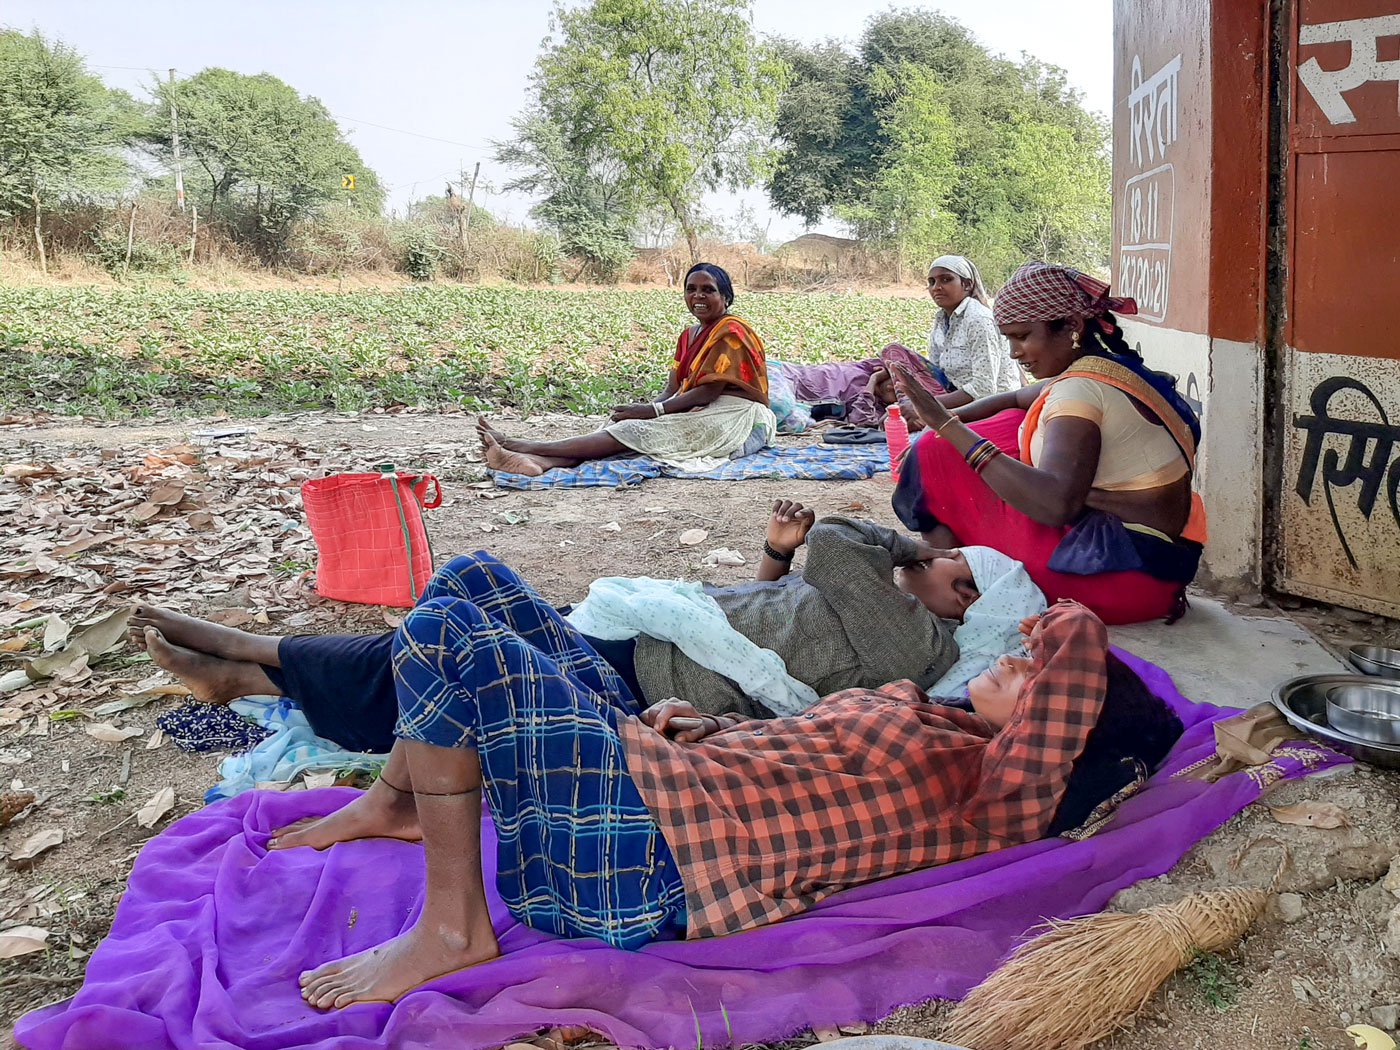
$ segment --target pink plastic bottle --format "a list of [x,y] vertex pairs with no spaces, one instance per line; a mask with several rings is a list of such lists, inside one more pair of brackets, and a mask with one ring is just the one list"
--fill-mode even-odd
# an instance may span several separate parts
[[890,460],[892,479],[896,485],[899,480],[899,469],[902,459],[910,444],[908,428],[898,405],[890,405],[887,411],[885,430]]

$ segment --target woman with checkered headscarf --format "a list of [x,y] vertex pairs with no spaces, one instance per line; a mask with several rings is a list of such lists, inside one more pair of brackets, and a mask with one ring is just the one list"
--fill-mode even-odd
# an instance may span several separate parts
[[1022,562],[1049,600],[1068,598],[1082,602],[1111,624],[1178,617],[1185,609],[1184,587],[1195,575],[1205,537],[1204,506],[1191,489],[1201,425],[1168,376],[1151,370],[1127,343],[1114,315],[1137,313],[1134,300],[1111,296],[1108,284],[1068,267],[1031,261],[1020,268],[997,295],[992,314],[1015,359],[1036,383],[1016,391],[987,397],[952,412],[897,369],[896,378],[930,433],[920,439],[907,459],[893,503],[902,521],[935,544],[986,545]]

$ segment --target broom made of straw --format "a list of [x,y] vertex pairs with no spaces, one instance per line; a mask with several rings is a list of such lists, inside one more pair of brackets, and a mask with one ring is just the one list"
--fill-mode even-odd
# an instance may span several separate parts
[[[1234,945],[1263,910],[1287,864],[1287,855],[1268,889],[1236,888],[1194,894],[1132,914],[1106,913],[1068,921],[1051,921],[1046,932],[1018,948],[1007,962],[974,989],[951,1011],[948,1028],[940,1037],[973,1050],[1079,1050],[1130,1024],[1166,979],[1200,953],[1219,951]],[[1253,843],[1234,859],[1237,865]]]

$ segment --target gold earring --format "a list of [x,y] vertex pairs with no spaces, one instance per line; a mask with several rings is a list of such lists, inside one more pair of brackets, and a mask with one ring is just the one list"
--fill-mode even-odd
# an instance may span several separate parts
[[1073,351],[1081,351],[1081,346],[1080,333],[1076,330],[1072,332],[1071,347]]

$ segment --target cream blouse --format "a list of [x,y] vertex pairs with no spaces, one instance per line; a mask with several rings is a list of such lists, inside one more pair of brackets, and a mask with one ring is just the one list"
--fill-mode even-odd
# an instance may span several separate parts
[[1102,490],[1134,491],[1160,487],[1178,480],[1189,472],[1187,461],[1166,427],[1150,421],[1141,414],[1129,396],[1116,388],[1086,377],[1072,376],[1057,381],[1051,386],[1040,416],[1040,424],[1032,435],[1030,445],[1031,463],[1038,466],[1043,447],[1044,424],[1057,417],[1085,418],[1099,427],[1102,435],[1100,457],[1091,487]]

